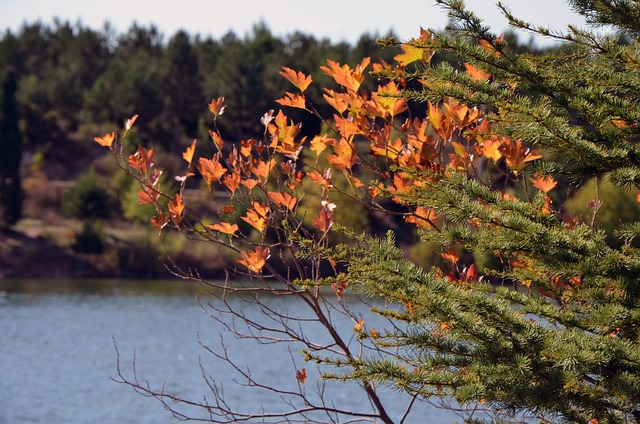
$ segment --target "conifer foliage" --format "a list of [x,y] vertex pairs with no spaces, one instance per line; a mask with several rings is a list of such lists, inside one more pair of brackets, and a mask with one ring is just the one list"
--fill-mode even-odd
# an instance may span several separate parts
[[[288,398],[289,409],[278,412],[243,412],[225,402],[223,393],[210,381],[216,401],[186,403],[206,409],[213,421],[315,419],[320,411],[327,420],[355,419],[404,422],[416,401],[453,398],[471,421],[479,410],[507,422],[533,418],[545,422],[640,422],[640,255],[634,242],[640,231],[638,222],[623,223],[614,233],[622,242],[614,247],[593,221],[567,215],[563,202],[582,181],[608,179],[618,190],[639,190],[640,178],[638,86],[639,66],[637,21],[639,2],[571,1],[592,25],[610,25],[617,31],[604,35],[571,27],[564,35],[519,20],[501,5],[513,26],[569,42],[566,48],[542,57],[515,53],[458,0],[439,0],[453,19],[452,29],[439,35],[422,29],[418,38],[407,42],[385,41],[403,49],[393,63],[363,61],[353,67],[328,60],[322,70],[334,83],[324,88],[324,99],[334,110],[332,116],[322,116],[305,94],[314,79],[296,70],[284,68],[280,74],[293,85],[277,102],[287,110],[297,108],[324,120],[323,132],[311,137],[301,136],[301,127],[281,111],[267,111],[261,119],[265,137],[227,144],[214,127],[211,131],[214,155],[198,156],[196,142],[182,154],[186,165],[177,194],[166,194],[160,186],[152,149],[140,147],[135,153],[115,156],[141,183],[140,201],[157,207],[151,223],[163,232],[175,227],[187,236],[219,244],[239,282],[222,284],[221,306],[213,306],[229,316],[243,319],[257,341],[287,340],[302,347],[305,360],[318,363],[326,378],[357,382],[371,401],[373,411],[354,411],[312,399],[303,387],[309,383],[306,368],[291,371],[301,390],[293,392],[258,384],[247,374],[251,386],[265,388]],[[442,266],[425,269],[406,259],[391,230],[385,238],[355,232],[340,224],[338,212],[349,205],[364,205],[371,217],[400,217],[415,228],[422,239],[439,246]],[[269,325],[246,318],[225,297],[231,292],[259,304],[258,292],[269,292],[307,303],[315,318],[304,319],[262,306]],[[186,182],[201,177],[220,203],[218,216],[194,216],[184,189]],[[394,417],[384,402],[384,387],[407,393],[405,413]],[[389,320],[386,328],[372,328],[371,317],[355,314],[349,304],[373,300],[371,311]],[[123,381],[171,406],[172,397],[121,374]],[[324,327],[332,343],[320,343],[305,337],[304,325]],[[225,100],[219,97],[208,104],[216,122],[224,118]],[[121,137],[96,137],[115,152],[133,122],[128,122]],[[344,333],[331,318],[337,311],[352,319],[354,326]],[[368,93],[362,89],[365,78],[378,78],[378,88]],[[194,272],[182,275],[209,285]],[[595,191],[594,214],[603,201]],[[218,357],[234,363],[224,352]]]

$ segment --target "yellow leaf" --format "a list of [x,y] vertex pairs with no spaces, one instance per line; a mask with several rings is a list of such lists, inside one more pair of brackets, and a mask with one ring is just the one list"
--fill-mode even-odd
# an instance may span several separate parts
[[403,53],[395,56],[394,59],[402,66],[406,66],[416,61],[422,61],[428,63],[433,55],[432,51],[428,49],[423,47],[419,47],[409,44],[403,44],[401,47]]

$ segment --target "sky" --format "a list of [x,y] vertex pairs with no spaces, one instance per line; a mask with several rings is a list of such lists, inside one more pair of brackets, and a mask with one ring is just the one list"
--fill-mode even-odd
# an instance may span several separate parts
[[[182,29],[191,34],[209,35],[217,39],[231,30],[241,37],[249,33],[254,24],[263,21],[276,36],[283,36],[298,31],[335,42],[346,41],[354,44],[363,33],[384,36],[391,30],[403,40],[418,36],[420,27],[442,29],[448,20],[444,11],[431,0],[356,0],[324,0],[320,1],[300,0],[167,0],[0,0],[0,31],[12,30],[15,34],[24,23],[42,22],[50,25],[55,18],[73,23],[80,22],[85,26],[99,30],[108,21],[118,33],[124,32],[135,22],[144,26],[154,23],[167,38]],[[569,24],[584,25],[584,21],[572,11],[564,0],[504,0],[515,14],[525,20],[562,31]],[[507,27],[506,21],[497,9],[493,0],[467,0],[466,4],[499,33]],[[530,36],[526,34],[524,40],[528,40]],[[539,40],[538,44],[548,44]]]

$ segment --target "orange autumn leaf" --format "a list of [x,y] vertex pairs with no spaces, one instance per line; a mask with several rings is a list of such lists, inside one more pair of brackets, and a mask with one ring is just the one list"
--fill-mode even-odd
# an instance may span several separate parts
[[333,213],[324,208],[320,211],[319,216],[313,218],[314,220],[314,226],[319,230],[325,234],[333,224]]
[[248,140],[241,140],[240,145],[241,143],[241,147],[240,151],[241,155],[245,157],[249,157],[251,155],[251,151],[253,146],[256,142],[256,140],[254,139],[250,139]]
[[433,209],[426,209],[422,206],[418,206],[415,212],[405,215],[405,221],[409,223],[415,223],[419,228],[429,229],[433,228],[438,219]]
[[320,68],[325,74],[334,79],[335,82],[351,91],[356,92],[364,80],[364,71],[370,62],[370,58],[366,57],[354,70],[347,65],[341,65],[337,62],[327,59],[327,66],[321,66]]
[[246,215],[241,219],[248,223],[255,228],[261,233],[264,231],[267,225],[267,218],[269,209],[267,205],[262,205],[258,202],[253,202],[253,209],[248,209]]
[[352,187],[355,189],[362,187],[364,187],[364,183],[358,178],[351,174],[345,172],[345,176]]
[[462,279],[463,281],[470,282],[477,282],[481,279],[480,278],[477,268],[474,263],[468,268],[464,270],[463,269]]
[[467,74],[473,79],[479,81],[484,81],[488,80],[491,76],[490,74],[483,70],[479,69],[473,65],[469,64],[464,64]]
[[288,193],[272,192],[268,192],[267,194],[270,200],[276,204],[283,206],[292,211],[296,205],[297,199],[293,197]]
[[283,67],[279,74],[286,78],[290,82],[302,92],[303,92],[308,88],[312,81],[312,76],[306,76],[301,72],[297,72],[292,69],[287,67]]
[[159,192],[150,187],[145,187],[144,189],[137,192],[138,199],[140,204],[155,204],[159,196]]
[[196,147],[196,140],[193,140],[192,144],[186,148],[182,155],[183,158],[188,164],[190,166],[192,162]]
[[267,179],[271,170],[275,167],[276,163],[273,159],[266,161],[261,160],[257,159],[252,161],[251,172],[255,175],[262,180]]
[[342,138],[335,142],[333,146],[333,154],[328,156],[327,157],[333,168],[337,170],[351,169],[356,162],[357,158],[354,148],[348,140],[344,138]]
[[550,176],[543,176],[536,173],[530,180],[533,186],[541,190],[542,192],[547,193],[557,185],[557,181],[556,181]]
[[429,63],[434,54],[432,50],[419,46],[415,46],[410,44],[404,44],[400,46],[404,53],[395,56],[394,59],[402,66],[407,66],[412,63],[418,61]]
[[135,114],[125,122],[125,131],[129,131],[132,128],[138,117],[138,116],[139,115]]
[[288,92],[286,92],[284,97],[276,100],[276,102],[283,106],[293,107],[306,110],[305,98],[301,95]]
[[457,254],[453,249],[449,249],[445,254],[445,252],[441,253],[441,257],[452,264],[454,266],[459,259],[459,258]]
[[223,114],[226,107],[226,105],[224,105],[224,97],[220,97],[216,99],[213,99],[209,104],[209,110],[215,115],[213,116],[217,118],[218,116]]
[[345,98],[342,93],[336,93],[335,91],[325,88],[323,96],[326,102],[335,109],[341,114],[345,112],[348,109],[349,105],[348,101]]
[[327,169],[323,175],[316,171],[309,172],[307,175],[314,182],[320,186],[325,190],[328,190],[332,186],[331,181],[331,169]]
[[305,368],[300,369],[302,370],[297,370],[296,373],[296,378],[300,383],[305,384],[307,377]]
[[251,190],[257,185],[258,185],[259,181],[254,179],[245,179],[241,181],[241,184]]
[[510,170],[516,174],[525,167],[526,163],[542,157],[537,150],[532,150],[523,146],[521,139],[514,142],[510,139],[503,139],[501,147],[501,151],[505,158],[507,165],[510,169]]
[[449,166],[456,169],[462,170],[466,170],[470,166],[471,162],[471,157],[470,157],[466,147],[462,144],[457,142],[452,141],[451,144],[454,149],[454,153],[449,154],[450,160]]
[[105,134],[103,137],[94,137],[94,141],[101,145],[101,146],[106,147],[112,148],[112,144],[115,139],[115,132]]
[[483,141],[481,148],[482,155],[489,159],[493,159],[494,161],[498,161],[502,157],[502,153],[500,151],[501,143],[496,139],[487,139]]
[[459,128],[462,128],[476,122],[481,116],[480,110],[476,107],[471,108],[465,105],[457,103],[450,99],[448,99],[443,103],[443,107],[448,117],[452,119]]
[[274,119],[275,125],[269,123],[268,130],[271,135],[272,140],[270,147],[274,148],[277,153],[294,156],[293,159],[297,159],[297,156],[302,148],[305,138],[301,138],[303,139],[296,142],[295,138],[299,133],[301,129],[301,124],[289,124],[289,121],[282,111],[279,112]]
[[376,339],[380,337],[380,335],[378,331],[373,328],[370,329],[370,333],[372,337],[372,338]]
[[159,212],[157,216],[152,217],[150,221],[153,227],[160,229],[162,229],[168,222],[170,218],[170,217],[165,215],[160,212]]
[[224,166],[221,165],[216,156],[214,156],[214,160],[204,158],[200,158],[196,166],[198,170],[209,187],[210,189],[214,182],[216,182],[224,175],[227,170]]
[[[389,187],[390,191],[395,194],[409,194],[411,191],[411,187],[407,183],[407,182],[403,176],[399,174],[395,174],[394,177],[393,187]],[[400,199],[396,195],[395,199],[396,198]]]
[[142,173],[146,173],[153,165],[154,148],[151,148],[148,150],[145,148],[140,146],[135,154],[129,156],[128,161],[128,165]]
[[182,222],[185,205],[181,198],[180,194],[176,193],[175,197],[168,203],[168,208],[171,215],[171,219],[173,220],[176,225],[178,225]]
[[233,173],[227,173],[224,177],[222,183],[224,186],[232,192],[232,194],[235,193],[235,192],[240,185],[241,181],[241,177],[239,173],[239,172],[234,171]]
[[260,273],[270,256],[269,248],[258,246],[255,250],[241,253],[241,256],[238,260],[238,262],[248,268],[252,272],[256,273],[256,274]]
[[377,92],[373,93],[373,97],[380,106],[383,112],[384,112],[382,117],[385,118],[388,116],[394,117],[407,109],[407,100],[400,97],[400,91],[395,82],[391,81],[386,86],[379,86]]
[[236,233],[239,229],[238,225],[234,224],[230,224],[226,222],[222,222],[217,224],[206,226],[212,230],[232,235]]
[[310,150],[316,152],[317,156],[325,150],[328,144],[334,143],[336,141],[331,139],[325,135],[320,136],[316,136],[311,140],[310,145]]
[[[500,52],[496,50],[494,46],[490,44],[490,42],[484,39],[480,39],[479,42],[480,46],[486,51],[493,54],[493,55],[498,56],[500,55]],[[501,36],[495,41],[498,43],[502,43],[503,41],[503,37]]]
[[384,186],[381,183],[377,183],[369,187],[369,193],[372,199],[376,198]]
[[209,130],[209,133],[218,151],[222,151],[222,148],[224,143],[221,137],[217,132]]

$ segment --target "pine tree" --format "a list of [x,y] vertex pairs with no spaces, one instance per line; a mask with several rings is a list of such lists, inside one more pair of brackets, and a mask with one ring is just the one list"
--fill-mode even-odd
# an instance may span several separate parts
[[19,126],[19,116],[16,98],[17,82],[14,73],[10,71],[5,74],[3,79],[0,109],[0,226],[12,226],[21,218],[23,194],[21,185],[20,170],[22,154],[22,138]]
[[[640,233],[640,222],[622,223],[615,232],[623,247],[614,248],[607,244],[604,232],[589,222],[581,222],[564,214],[560,203],[565,195],[548,196],[557,183],[569,189],[588,179],[608,180],[619,190],[640,189],[640,150],[638,146],[639,92],[638,17],[639,1],[571,1],[573,7],[597,27],[611,25],[616,31],[603,34],[572,28],[564,36],[519,20],[500,4],[513,26],[569,42],[568,48],[543,56],[510,53],[508,46],[458,0],[441,0],[453,22],[449,32],[409,42],[408,48],[453,53],[466,65],[466,72],[447,63],[403,73],[386,72],[391,79],[412,78],[422,81],[422,88],[402,93],[411,100],[438,102],[445,98],[484,109],[491,124],[491,138],[478,137],[468,146],[479,140],[478,154],[486,154],[495,140],[501,143],[495,170],[507,173],[493,180],[464,163],[454,171],[403,169],[409,181],[423,181],[402,198],[405,204],[432,208],[441,221],[437,231],[423,231],[423,239],[439,243],[447,253],[463,250],[477,257],[492,257],[500,260],[482,270],[453,257],[454,271],[447,277],[437,270],[425,272],[406,261],[391,241],[370,241],[351,256],[349,275],[366,292],[409,308],[395,316],[409,326],[386,334],[383,343],[399,348],[400,359],[370,361],[351,377],[388,384],[421,396],[451,396],[462,404],[481,404],[497,411],[528,414],[546,421],[593,422],[640,422],[640,253],[633,241]],[[595,190],[592,205],[595,214],[603,201]],[[528,173],[523,167],[528,161],[534,165]],[[541,149],[537,153],[523,145]]]

